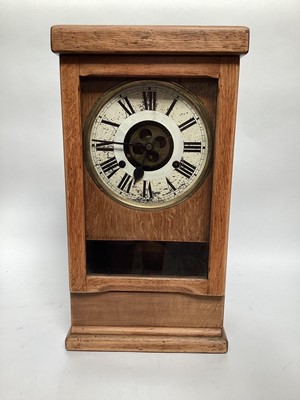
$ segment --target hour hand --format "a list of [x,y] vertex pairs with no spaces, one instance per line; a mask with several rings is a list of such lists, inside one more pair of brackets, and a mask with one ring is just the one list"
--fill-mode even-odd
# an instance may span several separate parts
[[135,169],[133,174],[134,178],[134,183],[136,183],[141,179],[143,178],[144,174],[144,170],[142,165],[140,166]]

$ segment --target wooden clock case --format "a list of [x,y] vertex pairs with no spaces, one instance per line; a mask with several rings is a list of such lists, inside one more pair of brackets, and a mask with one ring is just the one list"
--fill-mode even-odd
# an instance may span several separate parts
[[[194,352],[225,353],[228,346],[223,324],[227,246],[232,168],[240,56],[248,52],[249,32],[246,27],[106,26],[54,26],[51,30],[51,43],[52,51],[60,54],[60,66],[67,209],[69,268],[72,324],[66,340],[67,350]],[[96,186],[89,175],[85,166],[83,154],[83,126],[94,102],[108,90],[122,83],[142,79],[160,80],[177,83],[189,90],[202,101],[209,115],[214,139],[214,148],[211,168],[204,182],[192,196],[180,204],[163,210],[142,211],[129,208],[115,202]],[[87,265],[87,250],[89,243],[103,241],[142,241],[150,244],[159,242],[206,243],[209,249],[207,272],[202,276],[178,276],[119,274],[112,275],[89,272]]]

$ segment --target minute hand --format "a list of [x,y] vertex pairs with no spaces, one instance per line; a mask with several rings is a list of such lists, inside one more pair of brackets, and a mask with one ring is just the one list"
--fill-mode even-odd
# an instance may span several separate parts
[[98,146],[105,145],[113,144],[126,145],[131,146],[135,144],[132,143],[120,142],[104,140],[92,139],[92,141],[98,143]]

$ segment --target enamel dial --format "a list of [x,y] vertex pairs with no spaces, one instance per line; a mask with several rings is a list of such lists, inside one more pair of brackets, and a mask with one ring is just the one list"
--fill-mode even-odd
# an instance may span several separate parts
[[212,146],[212,142],[207,115],[203,105],[194,95],[179,85],[161,81],[144,80],[127,83],[111,90],[96,102],[87,120],[84,131],[85,141],[85,159],[88,170],[96,184],[107,194],[116,201],[128,206],[140,209],[149,209],[170,207],[183,201],[193,193],[203,181],[208,170]]

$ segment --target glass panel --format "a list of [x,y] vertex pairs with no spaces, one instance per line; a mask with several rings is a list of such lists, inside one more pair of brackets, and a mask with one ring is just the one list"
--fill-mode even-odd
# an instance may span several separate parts
[[150,276],[177,276],[181,277],[192,276],[196,277],[207,278],[208,268],[208,243],[165,242],[141,241],[87,241],[86,245],[87,261],[87,269],[89,274],[127,275]]

